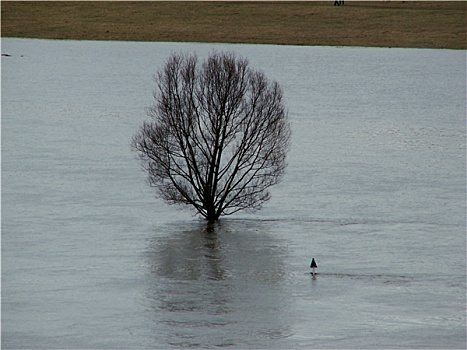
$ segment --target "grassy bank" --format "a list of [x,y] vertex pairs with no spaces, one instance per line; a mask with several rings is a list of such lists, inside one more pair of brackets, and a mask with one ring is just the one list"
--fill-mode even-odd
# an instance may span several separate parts
[[298,45],[328,45],[466,49],[466,2],[430,2],[426,1],[406,2],[396,1],[354,2],[346,1],[344,6],[333,6],[333,1],[321,2],[67,2],[29,2],[1,1],[1,20],[2,37],[18,37],[64,39],[200,42],[256,43]]

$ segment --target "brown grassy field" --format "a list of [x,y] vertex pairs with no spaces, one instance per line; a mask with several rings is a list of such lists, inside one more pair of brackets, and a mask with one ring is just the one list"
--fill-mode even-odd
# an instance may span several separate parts
[[466,32],[466,2],[392,1],[357,2],[346,1],[344,6],[333,6],[333,1],[321,2],[154,2],[128,2],[124,1],[106,2],[34,2],[1,1],[1,37],[15,37],[69,39],[152,41],[248,43],[306,45],[359,46],[429,48],[467,49]]

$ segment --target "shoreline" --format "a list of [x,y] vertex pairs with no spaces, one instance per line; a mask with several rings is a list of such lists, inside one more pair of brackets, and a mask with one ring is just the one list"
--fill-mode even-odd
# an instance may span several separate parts
[[[402,47],[394,46],[390,47],[382,46],[361,46],[339,45],[304,45],[282,44],[258,43],[242,43],[220,42],[203,42],[187,41],[183,42],[173,41],[138,41],[110,39],[109,40],[99,39],[67,39],[45,38],[15,37],[2,37],[2,39],[34,40],[68,41],[83,42],[102,42],[111,43],[115,42],[120,43],[141,43],[182,44],[195,44],[204,45],[208,44],[217,45],[243,45],[266,46],[281,46],[300,47],[309,47],[338,48],[370,49],[392,49],[429,50],[445,50],[458,51],[461,49],[442,48],[420,47]],[[7,53],[2,52],[2,56],[14,56]]]

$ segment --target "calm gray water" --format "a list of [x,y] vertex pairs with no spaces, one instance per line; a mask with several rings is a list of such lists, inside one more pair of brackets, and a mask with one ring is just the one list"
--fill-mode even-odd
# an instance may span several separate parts
[[[285,46],[53,41],[47,40],[2,39],[2,66],[2,348],[66,349],[241,348],[466,348],[466,139],[466,51],[376,48],[289,47]],[[145,184],[145,176],[130,148],[130,139],[145,117],[144,109],[152,102],[153,76],[172,51],[194,51],[204,58],[212,49],[234,51],[249,58],[251,64],[283,85],[293,130],[288,170],[283,182],[272,190],[272,198],[262,211],[233,215],[210,227],[191,212],[164,205]],[[317,259],[319,275],[313,280],[309,266],[310,257]]]

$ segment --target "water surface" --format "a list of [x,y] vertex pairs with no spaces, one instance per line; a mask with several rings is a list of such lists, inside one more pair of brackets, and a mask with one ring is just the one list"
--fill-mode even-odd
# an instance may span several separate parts
[[[466,348],[465,185],[465,51],[368,48],[295,47],[288,46],[102,42],[2,39],[2,65],[2,348],[60,349],[65,348],[120,349],[155,348]],[[272,199],[260,213],[239,213],[209,227],[191,212],[164,205],[146,185],[135,154],[130,151],[130,139],[145,117],[144,110],[152,101],[153,75],[173,51],[195,51],[203,58],[214,49],[236,51],[283,86],[293,129],[288,171],[282,183],[272,189]],[[312,256],[317,260],[319,276],[312,278],[308,265]]]

